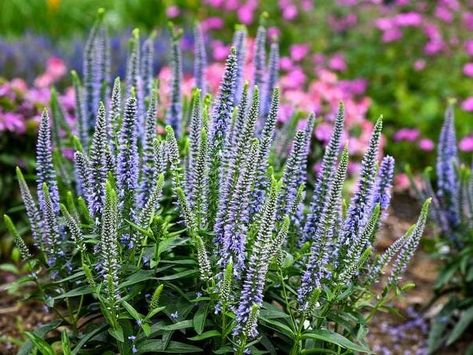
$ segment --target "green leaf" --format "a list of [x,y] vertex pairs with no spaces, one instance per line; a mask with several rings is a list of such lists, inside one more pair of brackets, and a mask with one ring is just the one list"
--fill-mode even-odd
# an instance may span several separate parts
[[149,280],[153,279],[156,280],[156,276],[155,278],[154,275],[155,274],[153,270],[141,270],[129,276],[124,282],[119,285],[119,289],[138,283]]
[[116,325],[114,329],[110,328],[108,331],[110,335],[111,335],[117,340],[123,343],[125,341],[124,336],[123,330],[121,326],[120,325]]
[[302,334],[302,339],[313,339],[323,341],[330,343],[335,344],[345,349],[365,353],[372,353],[370,350],[363,346],[354,343],[350,340],[340,334],[334,332],[326,329],[316,329],[318,330],[313,330],[307,333]]
[[85,335],[75,347],[72,352],[72,355],[77,355],[80,350],[88,341],[101,332],[109,325],[105,324],[95,329],[89,333]]
[[229,354],[234,352],[234,349],[231,347],[229,346],[225,346],[218,349],[213,352],[215,354]]
[[142,318],[142,316],[138,313],[134,307],[127,302],[126,301],[122,301],[122,303],[125,308],[132,317],[136,320],[141,320]]
[[269,319],[288,318],[290,318],[290,316],[279,308],[278,308],[273,305],[268,303],[264,303],[263,307],[260,312],[260,316],[263,318]]
[[447,345],[450,345],[456,341],[463,333],[473,321],[473,306],[462,312],[462,313],[459,320],[453,329],[447,341]]
[[[61,325],[62,321],[61,320],[57,320],[49,323],[41,327],[40,327],[33,332],[31,333],[33,334],[41,338],[42,338],[50,331],[55,329]],[[33,345],[33,341],[29,340],[23,344],[19,350],[17,354],[20,355],[27,355],[31,354],[31,352]]]
[[162,253],[175,247],[184,244],[188,239],[181,238],[181,237],[176,236],[174,237],[166,238],[159,243],[158,250],[158,255],[162,254]]
[[187,339],[194,341],[198,341],[214,337],[220,337],[221,335],[221,333],[219,331],[215,330],[210,330],[193,337]]
[[267,326],[280,332],[281,332],[286,335],[293,336],[294,334],[293,330],[287,325],[281,322],[277,321],[273,319],[263,318],[265,317],[260,316],[261,321],[265,322]]
[[36,348],[44,355],[55,355],[54,352],[53,348],[44,340],[40,337],[34,334],[29,332],[25,332],[25,334],[31,341]]
[[93,290],[88,286],[82,286],[62,294],[53,298],[56,300],[59,299],[74,297],[89,294],[93,293]]
[[191,320],[185,320],[173,324],[167,325],[162,327],[161,330],[168,330],[166,331],[173,330],[179,330],[183,329],[190,328],[193,326],[193,321]]
[[72,355],[71,349],[70,346],[70,341],[68,336],[67,331],[62,331],[61,336],[61,340],[63,355]]
[[200,306],[194,316],[193,320],[193,324],[194,328],[199,335],[202,334],[207,316],[209,307],[209,303],[207,303]]
[[158,280],[166,281],[179,279],[195,275],[199,273],[199,270],[193,269],[189,270],[187,270],[174,274],[161,277],[158,278]]
[[196,346],[175,341],[170,341],[168,346],[164,350],[163,348],[164,344],[163,340],[159,339],[155,339],[151,340],[147,340],[137,346],[138,352],[140,354],[150,352],[155,353],[175,353],[179,354],[186,353],[198,353],[203,351],[202,349]]

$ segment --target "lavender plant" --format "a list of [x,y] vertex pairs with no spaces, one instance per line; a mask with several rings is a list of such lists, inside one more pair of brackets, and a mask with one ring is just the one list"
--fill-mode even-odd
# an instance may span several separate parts
[[454,104],[452,101],[446,110],[444,122],[439,137],[436,171],[436,188],[433,187],[430,167],[424,171],[421,188],[415,185],[411,176],[412,185],[420,198],[432,197],[432,220],[436,226],[434,242],[434,255],[442,260],[442,266],[435,285],[435,295],[430,304],[434,303],[441,297],[448,296],[448,301],[442,308],[436,317],[431,327],[428,344],[430,352],[440,351],[442,347],[451,345],[467,333],[467,329],[473,323],[473,236],[472,232],[473,200],[473,180],[471,166],[461,163],[457,147],[454,113]]
[[[245,32],[240,28],[227,61],[227,67],[215,99],[201,92],[207,87],[202,81],[192,94],[191,113],[181,101],[178,62],[178,35],[173,36],[174,77],[172,83],[170,110],[160,107],[155,86],[139,85],[150,72],[129,65],[122,106],[120,80],[116,80],[110,97],[104,96],[97,102],[93,128],[86,140],[76,138],[74,166],[70,168],[72,185],[57,177],[51,156],[50,121],[44,113],[38,144],[38,206],[18,169],[20,187],[37,247],[30,254],[8,216],[5,220],[32,272],[17,283],[35,282],[38,297],[57,315],[57,320],[30,334],[21,351],[26,352],[34,348],[46,353],[54,353],[52,345],[58,338],[47,333],[59,327],[63,330],[61,342],[64,353],[106,352],[133,353],[258,353],[369,352],[365,338],[369,321],[377,310],[387,308],[392,297],[405,288],[400,279],[421,238],[430,202],[426,202],[417,223],[382,255],[376,255],[373,245],[389,200],[394,160],[385,157],[378,172],[378,150],[382,121],[378,120],[362,164],[362,175],[347,213],[343,209],[343,193],[349,156],[347,148],[340,152],[344,115],[341,105],[315,190],[307,184],[307,158],[316,118],[310,114],[306,126],[294,135],[291,151],[282,170],[274,168],[272,151],[279,106],[279,91],[276,86],[274,45],[269,65],[265,61],[264,29],[261,25],[257,47],[258,65],[254,79],[259,85],[245,85],[239,97],[241,65],[237,48],[244,52]],[[156,110],[168,111],[164,137],[157,134]],[[137,62],[141,49],[135,46],[130,51],[130,63]],[[263,95],[271,95],[268,113],[261,109]],[[181,112],[183,117],[191,117],[190,128],[179,126]],[[393,268],[386,283],[381,275],[392,261]],[[104,77],[92,77],[86,86],[92,88]],[[310,203],[306,203],[305,190],[314,191]],[[83,92],[85,87],[76,79],[76,93]],[[95,63],[93,50],[86,60]],[[267,76],[271,83],[260,88]],[[147,105],[146,110],[139,110],[140,102]],[[146,126],[140,135],[140,121]],[[95,101],[84,106],[95,108]]]

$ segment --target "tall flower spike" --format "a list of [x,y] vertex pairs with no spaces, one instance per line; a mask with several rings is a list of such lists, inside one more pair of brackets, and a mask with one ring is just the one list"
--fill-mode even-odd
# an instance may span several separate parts
[[89,206],[92,216],[96,217],[101,215],[105,200],[105,184],[107,176],[106,153],[109,148],[108,145],[106,127],[106,114],[104,104],[100,101],[96,122],[90,153],[91,161],[90,159],[89,190],[91,206]]
[[31,254],[23,239],[21,237],[9,216],[8,215],[4,215],[4,222],[7,229],[13,237],[15,241],[15,243],[17,247],[20,252],[21,259],[26,260],[30,259],[31,258]]
[[241,334],[253,338],[257,336],[256,321],[258,313],[252,318],[252,309],[255,305],[259,309],[263,301],[263,292],[270,259],[272,233],[275,227],[277,207],[278,194],[280,190],[281,182],[277,182],[273,177],[270,189],[265,204],[254,243],[252,249],[251,254],[242,288],[240,299],[236,312],[236,317],[237,325],[234,330],[234,334]]
[[295,136],[291,152],[288,158],[284,169],[283,182],[283,190],[280,196],[279,206],[281,213],[278,215],[282,216],[289,213],[292,208],[294,200],[295,200],[304,162],[304,154],[306,150],[305,131],[299,129]]
[[222,161],[222,153],[226,141],[227,127],[230,121],[234,106],[233,99],[235,87],[236,70],[238,65],[235,48],[232,48],[226,63],[225,71],[222,82],[220,86],[218,98],[213,113],[212,131],[210,145],[209,188],[210,195],[209,202],[209,223],[211,228],[213,228],[218,207],[218,196],[220,189],[220,185]]
[[262,114],[264,118],[268,115],[271,103],[272,97],[272,93],[277,84],[278,79],[279,75],[279,45],[277,41],[274,41],[271,45],[269,57],[267,80],[262,102]]
[[182,109],[182,94],[181,90],[182,76],[182,56],[180,46],[180,39],[182,35],[182,30],[176,30],[171,24],[171,34],[172,38],[171,49],[171,64],[172,74],[170,94],[170,102],[166,117],[166,121],[173,129],[179,137],[181,133]]
[[145,133],[143,138],[143,142],[141,172],[141,179],[140,194],[138,204],[140,207],[144,206],[147,200],[147,196],[149,196],[149,192],[153,189],[154,182],[157,176],[155,160],[155,151],[154,142],[157,137],[157,107],[158,95],[156,83],[152,90],[152,94],[151,94],[145,121]]
[[438,195],[447,212],[446,215],[448,222],[452,227],[456,227],[460,222],[458,201],[459,187],[456,169],[458,162],[457,142],[456,141],[453,105],[450,105],[447,109],[445,116],[445,120],[441,130],[438,146],[437,164],[436,166],[438,182]]
[[223,226],[223,235],[220,241],[221,245],[220,254],[221,259],[219,263],[224,269],[229,261],[233,261],[234,265],[234,274],[239,279],[245,267],[247,237],[249,221],[249,206],[252,186],[254,182],[256,167],[258,160],[259,142],[255,138],[252,143],[245,162],[241,168],[241,172],[235,187],[226,203],[228,204],[228,212],[225,218]]
[[234,103],[239,104],[242,96],[243,86],[243,79],[244,81],[243,71],[246,61],[246,47],[247,31],[245,25],[238,25],[234,33],[232,44],[233,47],[235,47],[237,55],[237,65],[236,80],[234,96]]
[[154,30],[149,37],[144,41],[142,49],[142,54],[141,72],[142,72],[141,76],[143,80],[143,97],[146,98],[152,95],[153,85],[153,73],[154,41],[156,36],[156,32]]
[[95,127],[95,115],[98,109],[102,85],[101,71],[103,56],[103,48],[100,42],[100,34],[103,24],[104,9],[99,9],[96,21],[90,33],[84,48],[84,57],[83,66],[85,101],[85,112],[88,122],[88,128]]
[[118,76],[114,81],[110,103],[109,118],[111,129],[111,136],[109,139],[111,146],[111,150],[113,154],[116,154],[118,149],[118,139],[116,138],[119,134],[121,126],[122,114],[121,86],[121,82]]
[[88,208],[91,209],[93,203],[89,177],[90,177],[91,172],[90,168],[90,164],[86,156],[80,151],[76,151],[74,154],[74,163],[78,176],[78,183],[81,187],[82,194],[87,202]]
[[298,299],[303,309],[308,306],[309,296],[315,289],[320,287],[322,279],[327,276],[326,266],[329,261],[328,249],[329,243],[329,238],[335,236],[336,231],[334,231],[337,216],[341,207],[342,191],[346,175],[348,163],[348,150],[346,146],[342,154],[338,168],[330,189],[328,193],[328,198],[320,219],[320,225],[317,229],[317,238],[311,246],[310,257],[305,271],[302,277],[301,284],[298,295]]
[[266,14],[263,14],[260,19],[260,24],[257,30],[254,47],[254,64],[253,85],[264,89],[265,78],[266,58],[266,48],[265,50],[266,42],[266,36],[267,32],[264,25]]
[[304,185],[305,187],[306,179],[307,163],[314,130],[316,118],[314,113],[310,113],[307,120],[304,130],[304,150],[301,156],[301,166],[300,173],[298,181],[298,185]]
[[87,147],[88,145],[89,134],[88,129],[88,121],[85,110],[84,101],[84,91],[77,73],[73,70],[71,73],[73,83],[75,98],[76,103],[75,108],[76,117],[78,125],[78,132],[80,140],[82,146]]
[[50,120],[47,109],[45,108],[42,114],[39,128],[37,145],[36,146],[36,169],[37,173],[38,195],[40,210],[44,210],[45,204],[42,187],[45,182],[48,186],[51,197],[51,202],[55,213],[59,213],[59,195],[56,177],[56,173],[53,164],[51,138]]
[[339,153],[341,137],[342,137],[344,122],[344,107],[342,103],[340,103],[336,117],[333,131],[331,137],[324,154],[321,171],[318,175],[310,207],[310,211],[306,218],[301,242],[304,242],[308,240],[313,240],[317,232],[316,228],[319,224],[322,211],[327,202],[328,198],[327,192],[329,191],[335,171],[334,167]]
[[193,186],[192,197],[193,195],[192,206],[195,211],[197,227],[203,228],[204,221],[206,221],[207,209],[208,179],[208,117],[210,102],[210,97],[207,95],[204,105],[204,109],[201,133],[200,134],[198,156],[196,157],[196,161],[194,165],[193,178]]
[[[228,210],[228,202],[237,184],[239,172],[243,163],[247,157],[251,146],[250,143],[253,136],[256,122],[259,116],[259,107],[260,103],[259,98],[259,91],[256,86],[254,89],[252,104],[247,116],[242,126],[241,131],[237,132],[238,136],[234,146],[227,149],[232,151],[227,162],[227,168],[221,180],[219,206],[214,230],[217,241],[220,241]],[[235,271],[237,268],[237,264],[235,261]],[[248,188],[252,188],[251,184]]]
[[424,204],[422,208],[421,213],[414,229],[412,235],[404,245],[399,255],[393,266],[391,274],[388,280],[388,285],[393,285],[397,284],[406,268],[410,260],[414,254],[422,236],[426,222],[428,216],[431,199],[428,199]]
[[57,219],[56,212],[53,205],[48,187],[46,183],[43,183],[42,188],[44,199],[44,203],[43,216],[45,224],[43,230],[43,244],[45,247],[47,258],[47,262],[49,266],[54,266],[56,263],[59,257],[63,256],[63,252],[61,249],[61,243],[59,231],[59,225]]
[[343,249],[342,254],[355,242],[357,241],[364,226],[367,221],[374,183],[376,176],[377,162],[379,143],[381,135],[382,125],[382,118],[379,118],[373,130],[368,149],[362,158],[360,179],[358,183],[357,191],[351,201],[344,224],[344,230],[341,239],[341,245]]
[[265,125],[261,134],[261,140],[258,164],[258,171],[256,177],[251,209],[253,215],[259,212],[261,205],[260,201],[264,201],[265,193],[268,187],[268,181],[265,175],[268,167],[269,156],[274,138],[274,133],[279,111],[280,92],[278,88],[274,88],[272,95],[271,106],[268,116],[265,121]]
[[183,218],[186,226],[191,234],[194,235],[196,228],[196,226],[194,214],[191,208],[182,186],[182,173],[180,165],[181,161],[180,157],[178,144],[172,127],[168,125],[166,128],[166,143],[168,148],[168,152],[173,188],[176,194],[181,212]]
[[132,36],[129,41],[129,45],[127,61],[126,74],[126,95],[128,98],[131,94],[131,90],[134,89],[137,97],[141,93],[142,87],[142,82],[140,66],[141,65],[140,54],[140,33],[139,29],[134,29],[132,32]]
[[106,187],[106,195],[104,211],[103,210],[101,225],[102,224],[100,245],[102,264],[102,275],[104,279],[104,287],[108,303],[109,310],[111,310],[115,307],[119,297],[118,289],[120,261],[119,259],[118,240],[118,206],[116,194],[110,182],[107,180]]
[[78,248],[80,252],[85,252],[86,249],[85,246],[82,233],[79,225],[77,220],[70,214],[66,207],[65,207],[62,203],[60,207],[61,209],[62,215],[64,216],[66,223],[66,224],[70,231],[73,242],[75,243]]
[[137,135],[137,103],[136,98],[133,94],[127,101],[124,117],[119,138],[119,148],[117,166],[117,184],[119,191],[119,196],[121,204],[121,209],[124,214],[125,218],[129,218],[133,219],[133,213],[135,205],[135,191],[138,187],[138,158]]
[[383,157],[383,159],[379,170],[372,201],[372,205],[373,209],[378,203],[382,211],[386,211],[389,206],[391,198],[391,191],[393,179],[394,171],[394,166],[395,162],[393,157],[389,156]]
[[206,249],[205,244],[201,237],[197,235],[196,234],[194,238],[197,252],[197,256],[200,273],[200,277],[202,281],[206,281],[210,279],[212,276],[211,268],[210,263]]
[[39,247],[43,244],[41,239],[42,233],[41,227],[42,225],[42,219],[40,213],[38,209],[35,201],[31,194],[30,190],[19,167],[17,167],[16,170],[17,178],[19,183],[20,189],[21,194],[29,221],[31,229],[33,240],[36,246]]
[[376,233],[378,229],[380,216],[381,207],[380,204],[377,204],[372,211],[370,218],[363,231],[360,238],[355,244],[348,252],[347,256],[344,262],[343,270],[339,278],[341,284],[343,284],[349,281],[353,276],[356,273],[360,259],[363,253],[370,241]]
[[205,47],[204,38],[201,25],[197,23],[194,27],[194,70],[195,86],[201,91],[202,95],[205,95],[207,87],[205,76],[205,71],[207,67],[207,56]]
[[192,94],[192,100],[191,105],[192,109],[189,133],[189,156],[188,165],[186,173],[186,184],[188,193],[191,201],[194,199],[193,190],[195,189],[194,184],[194,176],[195,166],[199,152],[200,138],[201,131],[202,125],[202,113],[201,94],[201,90],[197,88],[194,88]]
[[100,100],[104,101],[108,98],[109,94],[109,90],[111,70],[111,51],[109,38],[107,29],[102,25],[98,33],[97,44],[99,54],[100,52],[99,63],[99,72],[98,74],[101,86],[100,87]]

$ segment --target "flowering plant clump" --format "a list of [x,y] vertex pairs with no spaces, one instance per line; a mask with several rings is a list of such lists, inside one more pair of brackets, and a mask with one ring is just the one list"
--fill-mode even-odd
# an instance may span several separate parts
[[435,238],[436,254],[441,260],[443,264],[435,285],[436,296],[434,301],[439,297],[449,295],[448,301],[443,307],[432,326],[429,341],[429,350],[433,352],[446,345],[450,345],[459,339],[473,321],[473,241],[472,226],[473,204],[473,180],[471,167],[460,162],[458,151],[456,136],[453,103],[446,110],[444,123],[439,138],[436,170],[437,186],[435,191],[431,184],[430,168],[425,171],[421,188],[416,190],[420,198],[432,196],[432,220],[437,224],[439,235]]
[[[157,84],[148,68],[152,54],[145,43],[141,48],[137,29],[130,42],[126,80],[116,79],[110,91],[106,35],[100,17],[91,33],[87,44],[82,83],[75,76],[78,134],[74,139],[74,166],[53,157],[58,145],[53,143],[55,120],[43,111],[37,143],[37,199],[30,191],[19,168],[17,174],[36,249],[32,255],[8,216],[4,218],[31,273],[12,285],[36,284],[34,295],[58,315],[56,320],[26,335],[29,339],[23,346],[22,353],[35,348],[44,353],[54,353],[53,344],[60,340],[64,354],[84,351],[132,353],[252,353],[369,352],[366,342],[367,325],[377,311],[390,308],[390,300],[412,284],[400,285],[400,279],[422,236],[431,200],[425,202],[418,221],[383,254],[375,254],[373,245],[389,204],[394,162],[389,156],[383,158],[378,170],[378,152],[383,120],[377,120],[361,164],[361,173],[355,193],[345,206],[343,191],[349,159],[347,145],[343,142],[344,106],[340,105],[313,192],[307,185],[307,161],[316,118],[310,115],[305,126],[295,132],[288,157],[280,170],[273,162],[280,95],[275,78],[276,50],[266,64],[264,42],[256,40],[255,67],[251,84],[245,83],[237,30],[216,97],[206,93],[208,86],[202,75],[206,55],[201,40],[196,40],[195,59],[196,86],[189,101],[182,97],[182,65],[179,30],[172,29],[171,58],[172,75],[169,104],[161,107]],[[166,125],[162,136],[158,134],[157,111],[165,111]],[[380,277],[387,265],[392,266],[387,279]],[[47,334],[60,328],[62,336]]]

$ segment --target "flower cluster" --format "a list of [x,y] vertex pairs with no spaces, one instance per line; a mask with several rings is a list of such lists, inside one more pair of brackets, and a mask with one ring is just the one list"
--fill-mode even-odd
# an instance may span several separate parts
[[[310,113],[305,125],[297,128],[291,140],[289,154],[280,167],[275,163],[275,137],[285,134],[276,127],[281,94],[277,86],[278,46],[273,44],[267,61],[263,21],[258,30],[251,84],[244,83],[243,57],[245,42],[237,38],[230,51],[216,96],[202,93],[210,85],[200,76],[202,65],[195,65],[201,87],[194,89],[190,101],[184,101],[178,30],[173,30],[171,50],[172,76],[167,108],[160,102],[153,72],[148,67],[153,54],[148,44],[140,46],[138,30],[132,32],[124,91],[118,77],[109,89],[108,36],[100,15],[88,39],[82,82],[74,78],[80,137],[53,140],[56,115],[50,120],[46,110],[42,117],[37,148],[38,207],[19,170],[20,188],[39,251],[35,268],[46,266],[54,281],[46,285],[38,281],[38,290],[45,300],[53,296],[55,307],[66,298],[69,315],[61,318],[69,325],[63,335],[63,347],[74,343],[77,350],[85,345],[124,353],[158,351],[182,352],[211,350],[241,354],[264,349],[269,343],[275,351],[297,353],[314,349],[314,339],[328,349],[368,352],[363,342],[353,336],[355,328],[366,327],[371,317],[366,310],[379,307],[402,289],[400,279],[421,238],[431,201],[425,203],[417,223],[382,255],[376,256],[372,247],[390,200],[394,160],[386,156],[378,167],[382,120],[376,122],[361,164],[361,175],[356,192],[344,212],[343,190],[350,156],[342,133],[349,108],[340,105],[313,193],[307,174],[307,162],[317,117]],[[372,287],[391,260],[393,268],[381,295]],[[71,141],[75,150],[73,166],[55,153]],[[342,327],[335,333],[330,324],[340,309],[348,310]],[[157,111],[166,111],[165,136],[158,134]],[[85,336],[77,327],[78,318],[92,320]],[[30,258],[11,222],[7,223],[26,258]],[[201,40],[196,41],[197,62],[203,61]],[[175,330],[181,330],[195,345],[184,343]]]

